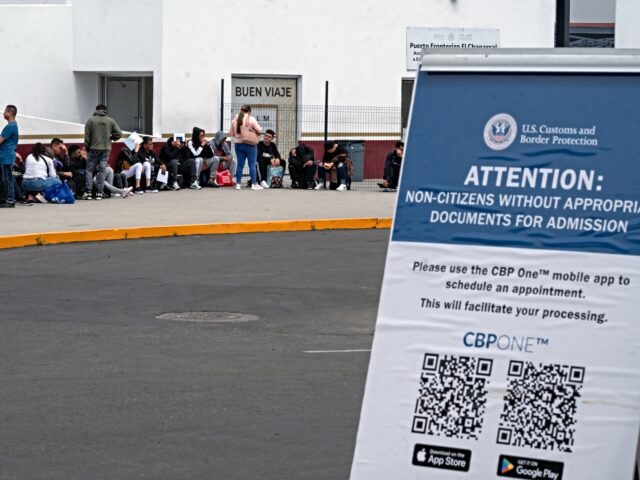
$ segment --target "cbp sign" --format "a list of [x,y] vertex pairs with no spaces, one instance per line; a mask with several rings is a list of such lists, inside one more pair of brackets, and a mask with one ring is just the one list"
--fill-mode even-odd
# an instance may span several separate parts
[[387,256],[375,334],[350,479],[427,478],[434,480],[507,478],[568,480],[633,478],[640,419],[640,298],[637,293],[640,282],[640,52],[597,54],[572,48],[568,52],[503,50],[427,52],[422,61],[416,81],[395,216]]

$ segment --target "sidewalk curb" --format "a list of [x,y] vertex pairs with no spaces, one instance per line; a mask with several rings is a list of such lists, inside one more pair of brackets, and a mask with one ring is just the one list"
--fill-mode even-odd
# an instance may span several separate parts
[[113,229],[50,232],[0,236],[0,249],[4,249],[71,243],[151,238],[202,235],[213,235],[243,233],[289,232],[300,231],[358,229],[391,229],[391,218],[353,218],[351,219],[329,219],[295,220],[253,222],[201,224],[166,226],[136,227]]

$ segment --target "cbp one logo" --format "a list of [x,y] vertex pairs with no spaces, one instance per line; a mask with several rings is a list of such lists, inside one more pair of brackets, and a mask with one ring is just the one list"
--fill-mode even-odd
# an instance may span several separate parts
[[487,146],[493,150],[499,151],[508,148],[515,140],[517,133],[517,124],[515,119],[507,113],[501,113],[493,116],[486,124],[484,130],[484,139]]

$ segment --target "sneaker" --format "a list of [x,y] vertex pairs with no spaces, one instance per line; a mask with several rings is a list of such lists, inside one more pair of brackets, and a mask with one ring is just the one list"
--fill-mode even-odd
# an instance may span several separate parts
[[114,193],[112,196],[115,198],[119,198],[123,196],[119,193]]
[[134,191],[134,193],[140,195],[144,194],[144,191],[140,188],[136,188]]
[[131,195],[132,195],[132,191],[133,189],[132,187],[128,187],[123,189],[122,198],[126,198]]
[[35,195],[36,200],[40,203],[41,203],[45,204],[49,202],[45,199],[45,197],[40,193],[39,193]]
[[260,186],[264,189],[268,189],[270,188],[268,184],[267,185],[266,181],[262,180],[260,183]]
[[7,202],[2,202],[4,203],[0,203],[0,208],[15,208],[15,203]]
[[250,189],[253,190],[264,190],[264,188],[262,186],[258,185],[252,185]]
[[103,196],[103,194],[101,193],[96,193],[95,198],[95,200],[102,200]]
[[92,197],[90,193],[86,192],[84,192],[81,199],[84,200],[92,200]]
[[345,184],[341,184],[341,185],[337,187],[336,191],[345,191],[347,190],[347,186]]
[[200,190],[202,188],[197,180],[191,184],[189,188],[191,189]]
[[217,182],[214,178],[210,178],[208,182],[207,181],[207,186],[213,188],[218,188],[219,186]]
[[171,188],[172,188],[173,191],[177,191],[180,190],[180,187],[177,181],[174,181],[174,182]]
[[235,190],[241,190],[241,185],[240,183],[236,183],[235,186]]
[[321,190],[326,188],[324,184],[320,183],[319,183],[315,186],[314,190]]
[[19,200],[15,203],[20,206],[32,206],[33,204],[33,203],[26,200]]
[[150,187],[148,188],[147,188],[146,192],[151,193],[158,193],[158,189],[154,187]]

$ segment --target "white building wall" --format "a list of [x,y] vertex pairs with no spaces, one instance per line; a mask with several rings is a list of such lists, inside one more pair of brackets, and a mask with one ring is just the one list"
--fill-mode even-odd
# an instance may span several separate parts
[[616,11],[616,27],[615,38],[616,48],[640,48],[640,1],[636,0],[617,0]]
[[615,19],[616,0],[571,0],[570,9],[570,19],[571,23],[582,23],[593,24],[614,23]]
[[181,132],[198,125],[210,131],[218,128],[221,77],[226,81],[225,101],[231,101],[231,74],[288,75],[301,77],[300,104],[319,105],[324,102],[324,81],[330,81],[330,102],[334,105],[376,106],[400,106],[401,78],[414,75],[405,71],[405,36],[407,26],[487,28],[500,29],[501,47],[552,47],[556,0],[519,0],[515,6],[513,0],[471,1],[435,0],[397,0],[392,3],[375,0],[327,0],[320,2],[293,0],[244,0],[240,2],[213,2],[209,0],[67,0],[67,5],[0,6],[2,24],[20,27],[0,30],[5,65],[14,65],[19,79],[0,75],[0,102],[17,103],[22,113],[58,120],[83,123],[99,99],[98,78],[100,74],[153,72],[154,80],[154,133]]
[[162,0],[68,0],[73,4],[74,20],[74,70],[79,71],[106,72],[151,72],[159,70],[161,60]]
[[[86,92],[97,93],[97,83],[94,79],[73,75],[73,16],[72,7],[68,5],[24,6],[0,5],[0,17],[3,26],[0,30],[0,44],[2,48],[2,74],[0,74],[0,105],[16,104],[20,113],[35,116],[70,121],[77,121],[88,116],[86,110],[87,95],[75,95],[79,88]],[[91,103],[95,104],[95,97],[91,96]],[[45,131],[31,133],[56,133]]]
[[330,102],[335,105],[378,106],[400,106],[401,78],[412,75],[405,71],[405,38],[407,26],[496,28],[500,30],[502,47],[552,47],[555,16],[555,0],[518,0],[516,7],[513,0],[473,1],[428,0],[424,1],[398,0],[392,2],[327,0],[320,2],[293,0],[245,0],[241,2],[211,2],[207,0],[164,0],[163,17],[162,132],[182,131],[195,124],[209,131],[218,128],[220,78],[226,81],[225,101],[230,101],[231,74],[283,75],[302,76],[300,103],[318,105],[324,103],[324,81],[330,81]]

